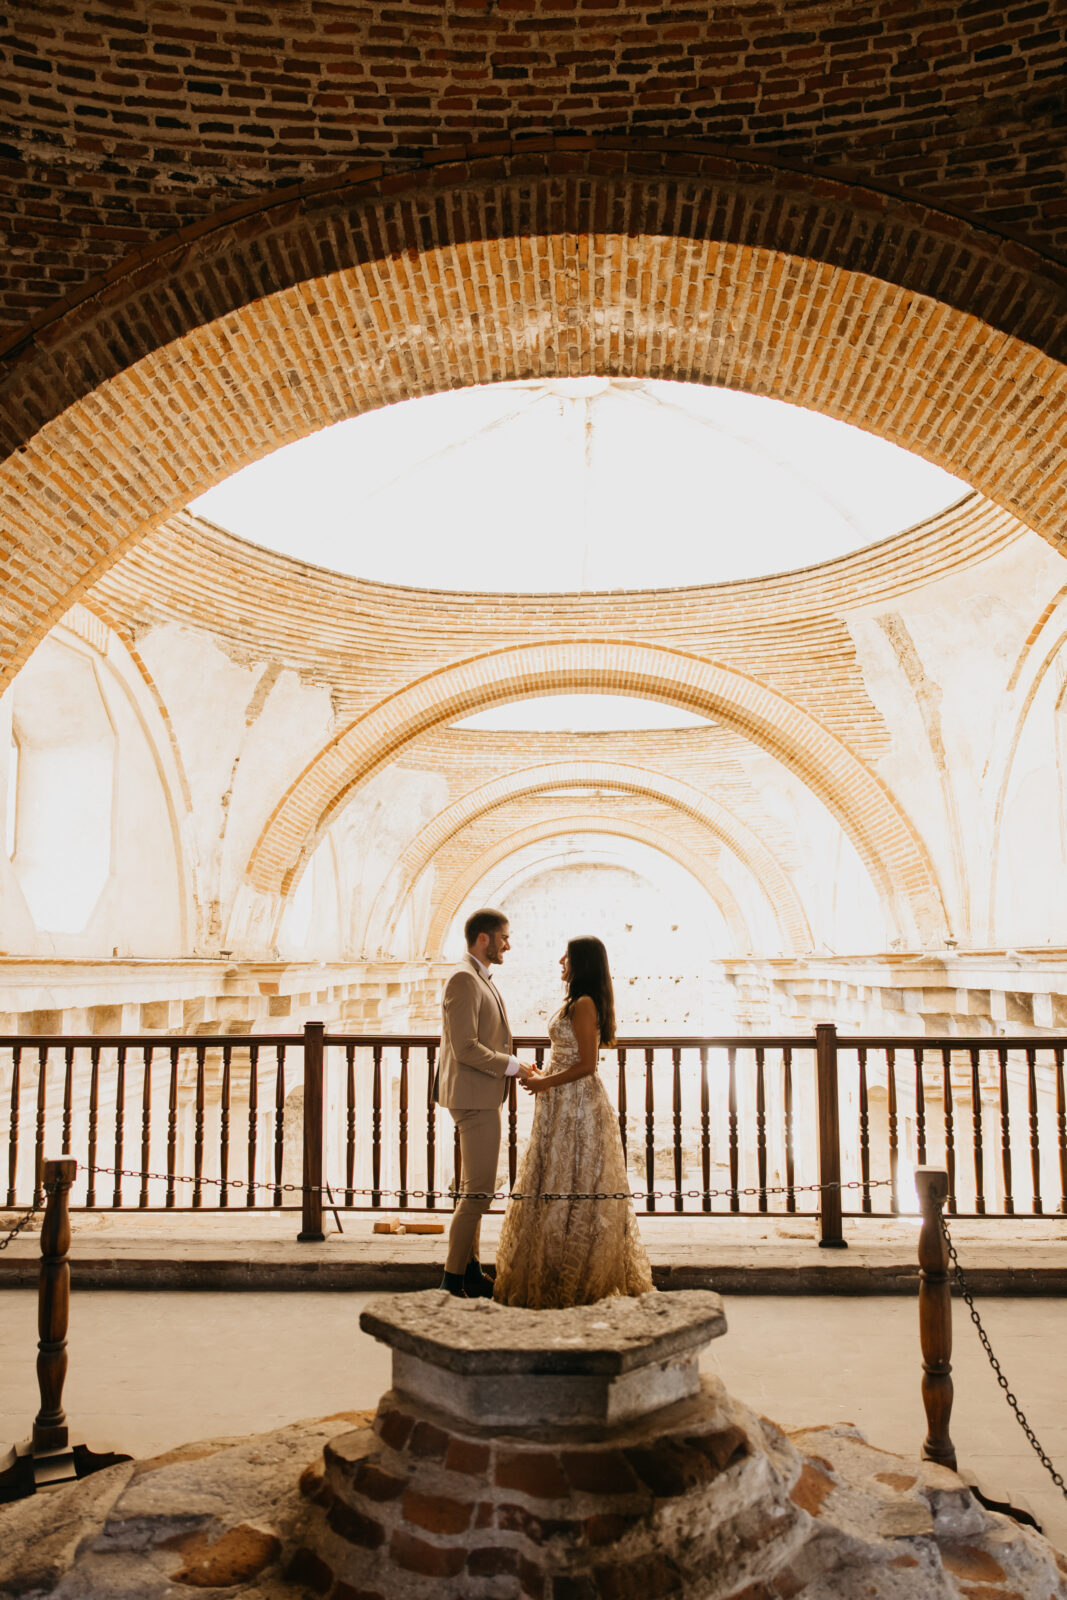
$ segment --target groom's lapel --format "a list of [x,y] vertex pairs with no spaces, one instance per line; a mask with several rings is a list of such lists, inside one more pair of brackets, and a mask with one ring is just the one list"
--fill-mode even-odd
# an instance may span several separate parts
[[503,1000],[495,984],[485,976],[473,958],[468,957],[471,968],[492,994],[510,1035],[510,1026]]

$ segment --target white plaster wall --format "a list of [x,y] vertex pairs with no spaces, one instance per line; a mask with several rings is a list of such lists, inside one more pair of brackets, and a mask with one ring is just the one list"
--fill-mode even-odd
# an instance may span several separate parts
[[[1030,677],[1026,664],[1041,617],[1064,584],[1064,563],[1044,540],[1028,533],[984,562],[893,601],[852,613],[848,622],[863,668],[866,689],[888,724],[892,743],[877,768],[920,835],[939,873],[955,936],[964,944],[1001,946],[1008,941],[1064,943],[1064,927],[1056,909],[1067,887],[1062,856],[1046,848],[1058,830],[1059,803],[1051,707],[1029,716],[1023,745],[1012,760]],[[991,917],[991,881],[997,850],[998,797],[1007,781],[1012,789],[1005,821],[1012,872],[996,895]]]
[[265,661],[235,659],[204,632],[166,623],[141,635],[137,646],[168,710],[191,795],[191,853],[199,915],[195,938],[197,951],[214,952],[223,944],[232,902],[251,848],[279,797],[333,732],[334,714],[328,687],[304,684],[296,675]]
[[[157,736],[166,738],[160,719],[148,726],[152,714],[130,682],[131,664],[123,649],[101,629],[99,649],[62,626],[48,636],[0,701],[0,787],[8,816],[12,717],[19,707],[41,724],[41,740],[71,717],[96,732],[90,746],[74,738],[62,763],[44,774],[50,791],[44,798],[21,784],[20,803],[33,809],[31,820],[53,833],[51,849],[45,837],[35,848],[34,874],[54,873],[54,884],[41,883],[37,899],[28,899],[19,880],[18,856],[13,863],[6,848],[0,854],[0,947],[11,953],[76,957],[181,955],[184,951],[186,898],[175,806]],[[73,869],[66,846],[84,855],[86,893],[67,919],[49,917],[47,905],[64,897]],[[28,748],[23,758],[28,766],[34,753]],[[103,783],[102,764],[110,768]]]

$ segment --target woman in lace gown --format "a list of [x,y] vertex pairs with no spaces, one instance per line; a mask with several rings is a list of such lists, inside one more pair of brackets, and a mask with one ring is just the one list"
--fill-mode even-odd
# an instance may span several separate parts
[[[524,1082],[536,1097],[531,1135],[517,1174],[516,1191],[534,1197],[509,1201],[498,1250],[494,1298],[502,1303],[533,1308],[556,1308],[590,1303],[612,1295],[639,1295],[653,1288],[648,1259],[638,1233],[617,1118],[597,1072],[599,1045],[614,1043],[614,1003],[607,954],[599,938],[571,939],[560,965],[567,992],[565,1003],[548,1024],[552,1055],[543,1072],[529,1071]],[[626,1193],[625,1200],[541,1200],[542,1193]]]

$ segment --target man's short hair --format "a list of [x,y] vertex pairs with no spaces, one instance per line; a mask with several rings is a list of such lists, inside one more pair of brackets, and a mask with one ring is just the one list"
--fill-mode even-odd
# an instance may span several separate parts
[[464,923],[464,936],[468,950],[473,947],[481,933],[492,935],[499,929],[507,926],[509,919],[503,912],[489,908],[484,908],[473,913]]

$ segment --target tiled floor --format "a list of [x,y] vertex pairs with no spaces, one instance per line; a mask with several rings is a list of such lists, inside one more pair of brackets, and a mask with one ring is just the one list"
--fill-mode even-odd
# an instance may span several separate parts
[[[375,1404],[389,1380],[389,1353],[359,1331],[358,1315],[369,1296],[352,1293],[86,1292],[73,1296],[66,1406],[76,1438],[144,1455],[210,1434],[255,1432],[293,1419]],[[911,1297],[736,1297],[727,1300],[728,1335],[708,1348],[705,1360],[735,1394],[783,1424],[853,1421],[876,1443],[915,1456],[924,1434],[916,1305]],[[1067,1549],[1067,1506],[1039,1465],[1007,1408],[962,1305],[955,1305],[956,1403],[952,1428],[960,1458],[991,1490],[1025,1495],[1055,1542]],[[995,1348],[1038,1435],[1062,1470],[1067,1464],[1067,1305],[1054,1299],[983,1301],[982,1310]],[[0,1445],[26,1435],[35,1407],[36,1296],[13,1289],[0,1296]]]

